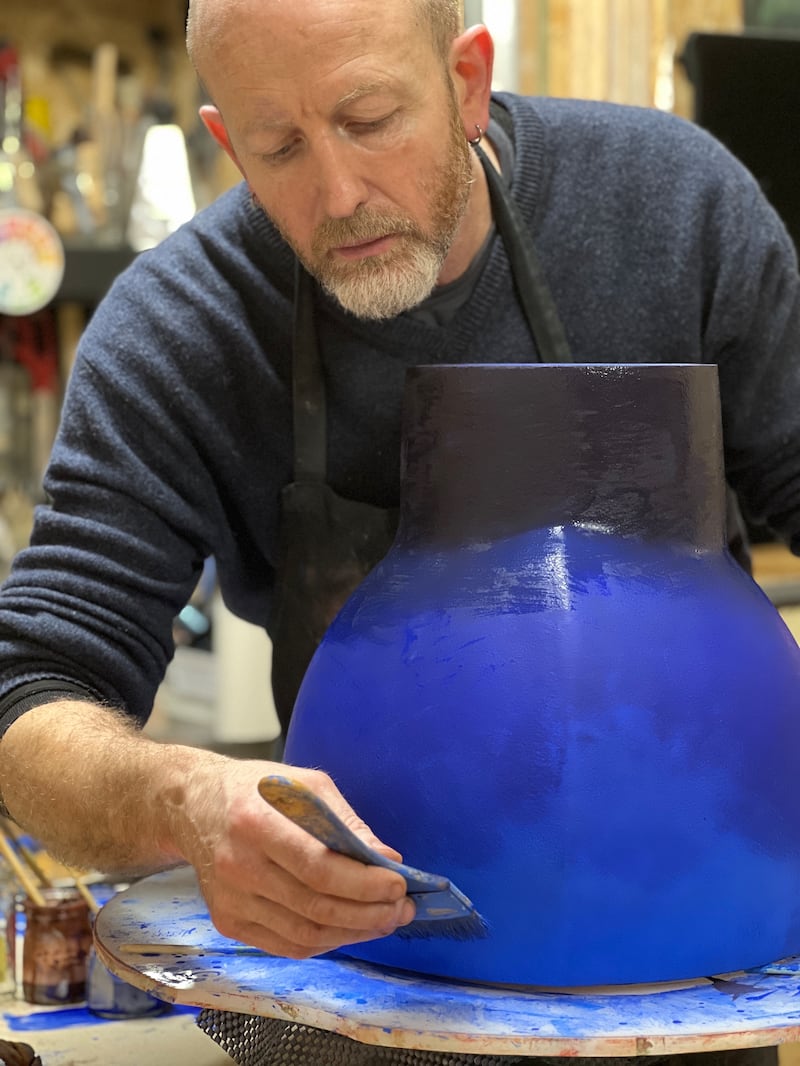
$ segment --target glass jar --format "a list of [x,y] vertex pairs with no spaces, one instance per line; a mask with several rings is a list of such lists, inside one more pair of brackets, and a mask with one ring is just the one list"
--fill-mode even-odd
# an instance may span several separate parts
[[149,1017],[161,1014],[170,1009],[170,1005],[147,992],[132,985],[111,972],[98,957],[93,948],[88,959],[86,1000],[89,1011],[100,1017],[112,1020],[139,1017]]
[[92,942],[90,916],[87,904],[76,890],[50,888],[41,890],[45,900],[44,907],[27,898],[25,905],[26,927],[22,956],[23,998],[29,1003],[43,1005],[57,1005],[82,1001],[86,996],[87,958]]

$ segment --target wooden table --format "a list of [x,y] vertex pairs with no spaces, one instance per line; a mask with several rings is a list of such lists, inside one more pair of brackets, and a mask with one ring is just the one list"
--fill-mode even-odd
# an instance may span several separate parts
[[11,1042],[23,1042],[32,1046],[46,1066],[140,1066],[144,1063],[150,1066],[232,1066],[232,1059],[196,1026],[194,1013],[177,1012],[160,1017],[109,1021],[95,1018],[80,1004],[68,1009],[32,1006],[10,999],[0,1002],[0,1037]]
[[192,871],[185,868],[146,878],[111,900],[98,915],[95,928],[98,954],[112,972],[167,1001],[282,1019],[332,1031],[368,1044],[476,1054],[616,1056],[712,1051],[775,1045],[800,1040],[800,960],[791,960],[734,975],[666,985],[560,991],[514,986],[480,986],[390,971],[336,954],[299,962],[269,956],[224,938],[213,928]]

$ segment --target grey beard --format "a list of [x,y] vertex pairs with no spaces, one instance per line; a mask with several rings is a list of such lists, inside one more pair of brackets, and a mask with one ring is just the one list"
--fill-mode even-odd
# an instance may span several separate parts
[[444,256],[436,253],[432,247],[415,243],[391,262],[377,263],[365,262],[364,268],[352,276],[323,276],[319,280],[326,292],[338,301],[344,309],[359,318],[367,320],[384,320],[392,318],[418,305],[428,297],[433,290],[441,270]]

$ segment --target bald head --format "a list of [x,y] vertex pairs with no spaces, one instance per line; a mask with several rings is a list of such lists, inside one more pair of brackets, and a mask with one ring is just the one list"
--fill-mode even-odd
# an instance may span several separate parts
[[[247,0],[190,0],[186,37],[188,54],[200,77],[203,77],[204,64],[211,50],[210,43],[217,39],[226,21],[232,17],[246,17]],[[407,0],[414,16],[420,27],[429,37],[437,54],[445,61],[449,55],[450,45],[462,30],[461,0]],[[271,0],[262,0],[265,4]]]
[[461,9],[461,0],[412,0],[418,21],[431,33],[433,43],[436,50],[443,59],[447,58],[451,44],[462,28]]

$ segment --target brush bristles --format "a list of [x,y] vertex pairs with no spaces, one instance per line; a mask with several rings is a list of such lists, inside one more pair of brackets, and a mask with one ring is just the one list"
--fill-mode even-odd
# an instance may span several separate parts
[[426,920],[416,920],[408,925],[399,927],[394,934],[403,939],[422,939],[445,938],[462,941],[484,938],[488,935],[489,930],[486,922],[478,913],[456,919]]

